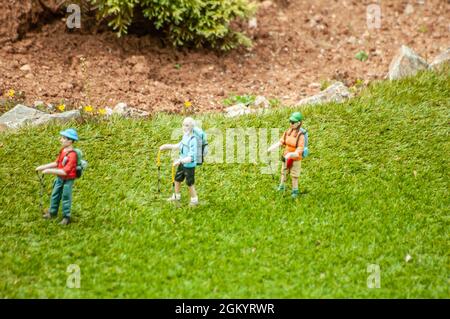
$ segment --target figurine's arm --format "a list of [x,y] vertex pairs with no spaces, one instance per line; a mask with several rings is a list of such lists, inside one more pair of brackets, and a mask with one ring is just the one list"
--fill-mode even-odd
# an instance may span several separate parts
[[64,169],[50,168],[49,168],[42,171],[43,174],[51,174],[61,176],[67,176],[67,174],[65,170]]
[[176,150],[180,148],[179,143],[177,144],[165,144],[163,145],[159,148],[161,151],[166,150]]
[[267,152],[271,152],[280,147],[282,144],[281,142],[277,142],[275,143],[268,148]]
[[57,163],[55,162],[51,162],[51,163],[39,166],[36,169],[36,171],[43,171],[47,169],[55,168],[57,167]]

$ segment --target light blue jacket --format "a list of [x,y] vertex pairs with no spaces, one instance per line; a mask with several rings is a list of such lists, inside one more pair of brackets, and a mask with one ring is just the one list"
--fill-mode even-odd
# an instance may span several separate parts
[[179,144],[180,154],[180,159],[183,159],[187,157],[191,157],[192,158],[192,162],[186,163],[182,165],[187,168],[191,168],[196,167],[197,151],[197,140],[193,133],[191,134],[184,134],[182,140]]

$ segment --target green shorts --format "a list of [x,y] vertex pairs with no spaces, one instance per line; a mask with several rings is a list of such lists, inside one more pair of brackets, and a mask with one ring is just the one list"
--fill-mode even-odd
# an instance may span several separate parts
[[194,185],[195,181],[195,167],[191,168],[187,168],[180,164],[176,172],[175,179],[176,182],[183,182],[185,178],[187,186],[191,186]]

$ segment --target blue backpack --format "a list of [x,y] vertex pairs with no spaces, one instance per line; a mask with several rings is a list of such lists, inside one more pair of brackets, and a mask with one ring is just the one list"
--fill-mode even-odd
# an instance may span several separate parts
[[[306,129],[302,128],[300,128],[301,131],[304,136],[304,149],[302,154],[302,158],[306,158],[309,154],[308,143],[308,131]],[[297,140],[297,146],[298,144],[298,138]],[[300,137],[300,134],[299,135]]]
[[203,164],[205,156],[207,155],[208,151],[208,147],[207,136],[205,132],[200,128],[198,127],[194,127],[193,132],[193,137],[191,138],[196,138],[197,140],[197,150],[196,165],[198,166]]

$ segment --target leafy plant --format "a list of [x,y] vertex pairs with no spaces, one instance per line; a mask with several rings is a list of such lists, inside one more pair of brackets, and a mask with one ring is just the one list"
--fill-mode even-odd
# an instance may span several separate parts
[[269,103],[271,107],[272,108],[276,108],[280,106],[281,106],[281,102],[280,100],[276,98],[271,98],[273,99],[269,99]]
[[255,102],[256,96],[254,95],[233,95],[223,100],[223,104],[226,106],[230,106],[241,103],[247,106]]
[[355,56],[355,58],[362,62],[363,62],[367,61],[369,56],[368,55],[365,51],[359,51]]
[[90,0],[97,7],[99,19],[107,19],[109,24],[120,36],[127,33],[135,15],[136,10],[140,11],[153,25],[157,30],[161,30],[174,46],[182,46],[191,45],[196,47],[209,46],[216,49],[227,50],[234,48],[240,45],[251,46],[251,40],[243,34],[233,29],[230,24],[237,19],[246,19],[252,15],[257,7],[246,0],[170,0]]
[[326,79],[325,80],[321,80],[320,83],[320,90],[322,91],[326,89],[331,85],[331,81],[330,81]]

